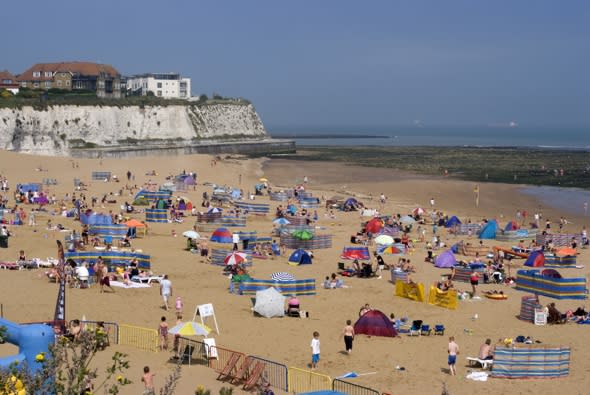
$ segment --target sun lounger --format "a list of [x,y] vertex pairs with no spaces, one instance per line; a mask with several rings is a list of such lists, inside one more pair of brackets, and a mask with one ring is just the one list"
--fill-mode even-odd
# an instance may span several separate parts
[[247,357],[242,364],[236,374],[229,382],[233,384],[242,381],[242,380],[246,381],[248,376],[249,369],[254,359]]
[[494,362],[493,360],[484,360],[474,357],[468,357],[466,358],[470,366],[475,366],[473,365],[479,364],[483,369],[487,369],[491,368]]
[[163,276],[151,276],[147,277],[133,276],[131,279],[131,281],[139,283],[148,284],[152,284],[150,283],[155,282],[160,283],[161,280],[163,280]]

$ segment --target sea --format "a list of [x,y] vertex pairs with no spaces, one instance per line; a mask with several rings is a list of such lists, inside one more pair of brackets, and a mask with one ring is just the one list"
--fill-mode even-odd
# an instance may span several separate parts
[[289,138],[294,140],[298,146],[462,146],[487,147],[528,147],[554,149],[590,149],[590,127],[511,127],[507,126],[449,127],[432,127],[410,126],[411,127],[355,128],[346,127],[332,128],[313,128],[309,127],[299,128],[271,128],[270,133],[274,138]]
[[[510,147],[569,150],[590,150],[590,127],[517,127],[501,126],[457,127],[424,127],[419,126],[378,128],[278,128],[269,132],[273,137],[293,139],[299,147],[312,146],[400,146],[479,147]],[[576,188],[564,188],[544,186],[525,186],[521,191],[538,199],[541,203],[564,211],[576,216],[590,216],[590,191]]]

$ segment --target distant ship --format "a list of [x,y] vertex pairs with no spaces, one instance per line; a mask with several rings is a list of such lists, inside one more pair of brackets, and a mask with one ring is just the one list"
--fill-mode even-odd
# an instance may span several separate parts
[[488,127],[497,128],[516,128],[520,125],[518,123],[514,121],[511,121],[507,123],[496,123],[488,124]]

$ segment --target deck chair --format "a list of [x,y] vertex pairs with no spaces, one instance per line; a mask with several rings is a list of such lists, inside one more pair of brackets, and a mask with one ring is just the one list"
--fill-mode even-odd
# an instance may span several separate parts
[[444,325],[440,324],[436,324],[434,330],[434,335],[444,335],[445,329]]
[[346,270],[345,263],[343,262],[338,262],[338,270],[342,271]]
[[432,332],[432,328],[430,328],[430,325],[423,324],[422,326],[421,324],[421,331],[420,329],[421,335],[429,336]]
[[236,376],[234,376],[233,372],[235,371],[236,367],[237,364],[241,356],[242,355],[233,352],[231,356],[221,371],[219,371],[219,376],[218,374],[217,380],[222,380],[231,379]]
[[257,362],[245,383],[243,387],[244,390],[248,391],[254,388],[260,379],[265,368],[265,364],[261,362]]
[[419,336],[421,335],[422,323],[424,321],[420,320],[414,320],[409,330],[409,336]]
[[249,369],[254,359],[247,357],[242,364],[236,374],[230,381],[231,385],[232,384],[242,381],[242,380],[247,381]]

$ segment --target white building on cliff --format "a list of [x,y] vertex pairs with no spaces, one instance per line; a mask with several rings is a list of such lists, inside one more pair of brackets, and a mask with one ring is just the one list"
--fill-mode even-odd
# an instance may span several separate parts
[[183,77],[178,73],[149,73],[145,74],[132,76],[127,78],[127,88],[130,95],[140,95],[145,96],[151,91],[155,96],[165,98],[172,98],[189,99],[191,96],[191,79]]

